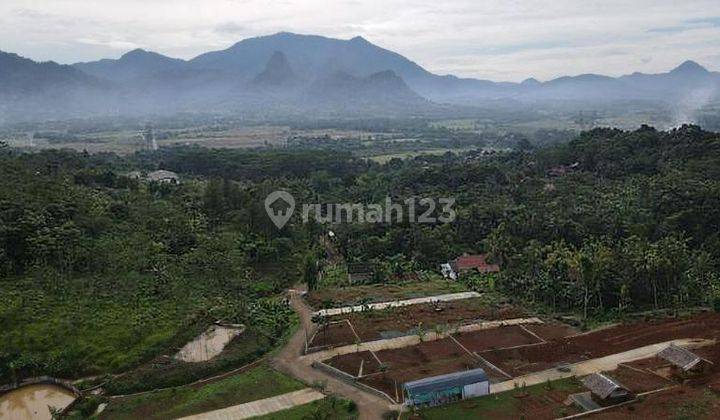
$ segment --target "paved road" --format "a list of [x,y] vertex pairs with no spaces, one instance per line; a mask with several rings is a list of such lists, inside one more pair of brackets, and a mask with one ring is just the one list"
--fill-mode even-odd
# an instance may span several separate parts
[[644,359],[655,356],[658,352],[672,344],[688,348],[695,348],[707,345],[714,344],[715,340],[689,339],[678,339],[646,346],[620,353],[576,363],[568,366],[569,372],[562,372],[556,369],[551,369],[522,376],[506,381],[491,385],[490,389],[490,393],[497,393],[511,390],[523,384],[529,386],[559,379],[575,376],[583,376],[603,371],[615,370],[619,364]]
[[246,403],[182,418],[178,420],[234,420],[245,419],[268,414],[292,408],[296,406],[307,404],[325,397],[325,395],[310,388],[300,390],[264,399]]
[[354,401],[358,408],[360,420],[381,420],[383,414],[397,408],[387,400],[361,390],[349,384],[316,369],[311,366],[311,360],[304,360],[300,357],[305,345],[305,328],[311,337],[314,326],[311,320],[312,311],[303,301],[297,291],[290,290],[290,304],[300,317],[301,327],[291,338],[288,342],[272,360],[272,365],[277,369],[309,384],[319,381],[326,382],[325,391]]

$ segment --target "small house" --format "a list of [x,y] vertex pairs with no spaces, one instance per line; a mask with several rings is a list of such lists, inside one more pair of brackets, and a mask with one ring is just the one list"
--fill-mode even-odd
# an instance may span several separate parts
[[457,280],[457,276],[456,272],[452,269],[452,267],[450,263],[443,263],[445,264],[441,264],[441,272],[444,278],[449,278],[453,280]]
[[582,381],[583,385],[592,393],[593,399],[597,401],[599,404],[610,405],[626,401],[631,397],[630,391],[625,387],[612,378],[601,373],[596,373],[585,377]]
[[697,376],[706,372],[713,363],[682,347],[671,344],[671,345],[659,352],[657,356],[671,363],[674,369],[674,373],[681,377]]
[[375,265],[368,263],[349,263],[347,268],[348,272],[348,279],[350,284],[361,284],[371,280],[375,277],[376,269]]
[[405,405],[414,407],[435,406],[489,394],[489,388],[490,384],[487,376],[484,370],[479,368],[470,370],[425,378],[416,381],[408,382],[403,385],[403,391],[405,398]]
[[562,165],[551,168],[546,174],[550,177],[561,177],[573,172],[577,170],[580,165],[578,161],[574,163],[569,165]]
[[170,171],[164,170],[160,170],[148,173],[146,179],[150,182],[164,183],[175,184],[179,184],[180,180],[179,176],[175,173]]
[[488,273],[496,273],[500,271],[500,265],[488,263],[486,254],[481,254],[467,255],[467,254],[456,258],[448,263],[441,265],[441,270],[444,277],[455,280],[461,275],[469,272]]

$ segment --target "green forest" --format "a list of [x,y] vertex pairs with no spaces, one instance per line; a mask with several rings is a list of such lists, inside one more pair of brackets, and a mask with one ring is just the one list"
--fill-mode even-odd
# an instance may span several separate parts
[[[438,271],[438,265],[465,252],[486,252],[503,269],[496,279],[478,278],[473,287],[488,288],[560,312],[586,317],[613,317],[644,310],[720,305],[719,251],[720,247],[720,135],[687,125],[664,133],[643,125],[639,130],[593,129],[565,142],[518,141],[510,151],[484,156],[472,152],[425,155],[380,164],[344,151],[302,142],[281,148],[239,149],[208,149],[196,146],[177,146],[123,157],[61,150],[26,153],[0,146],[0,325],[9,326],[0,332],[0,379],[7,380],[39,374],[67,377],[126,372],[185,342],[215,320],[247,324],[255,343],[212,369],[219,370],[268,352],[293,327],[292,311],[283,303],[282,291],[298,282],[312,280],[324,261],[320,237],[330,228],[336,233],[337,247],[348,262],[374,262],[381,270],[372,282],[397,282],[418,271]],[[444,224],[346,224],[329,226],[302,223],[297,213],[289,224],[279,231],[265,214],[264,198],[277,188],[290,191],[299,203],[382,203],[387,196],[399,201],[411,197],[455,197],[456,221]],[[181,175],[179,185],[150,183],[127,176],[130,171],[171,170]],[[142,373],[108,387],[111,392],[128,392],[153,387]],[[162,378],[175,384],[210,373],[205,370]]]

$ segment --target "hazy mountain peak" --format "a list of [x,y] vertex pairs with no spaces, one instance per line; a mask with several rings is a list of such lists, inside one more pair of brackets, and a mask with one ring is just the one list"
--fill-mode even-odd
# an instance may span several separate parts
[[267,63],[264,70],[253,79],[253,84],[264,86],[277,86],[286,85],[294,83],[296,77],[289,63],[285,54],[281,51],[274,51]]
[[122,55],[119,60],[122,61],[140,61],[177,62],[184,61],[179,59],[168,57],[164,55],[154,52],[138,48],[130,51]]
[[150,53],[144,49],[138,48],[127,52],[121,56],[121,59],[125,58],[129,58],[146,55]]
[[97,61],[84,63],[76,63],[73,66],[85,73],[98,78],[110,80],[116,82],[125,83],[135,79],[148,77],[159,72],[176,70],[183,67],[187,64],[184,60],[168,57],[161,54],[138,48],[124,54],[118,59],[105,59]]
[[687,60],[677,67],[670,72],[676,74],[704,74],[709,73],[708,70],[696,62],[691,60]]
[[526,79],[521,82],[521,85],[528,86],[536,86],[540,84],[540,82],[536,79],[532,77]]

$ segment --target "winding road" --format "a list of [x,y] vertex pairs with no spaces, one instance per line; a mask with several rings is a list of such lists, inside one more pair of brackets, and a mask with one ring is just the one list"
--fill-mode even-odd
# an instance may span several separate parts
[[385,399],[361,390],[339,379],[313,368],[310,360],[305,360],[301,358],[305,345],[305,330],[310,337],[315,327],[312,321],[312,310],[304,302],[299,291],[295,289],[289,291],[290,297],[290,304],[300,318],[301,326],[288,342],[271,361],[273,367],[308,384],[322,382],[326,384],[325,391],[353,401],[357,406],[360,420],[378,420],[383,418],[383,414],[400,408]]

